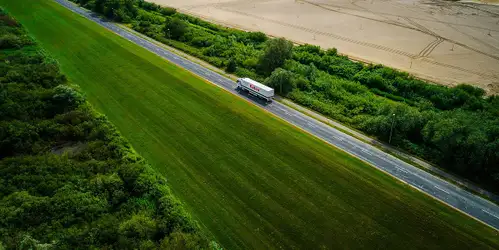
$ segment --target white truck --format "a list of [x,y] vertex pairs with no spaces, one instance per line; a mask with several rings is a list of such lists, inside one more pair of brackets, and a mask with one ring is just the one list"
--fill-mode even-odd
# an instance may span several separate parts
[[268,102],[271,102],[273,97],[274,97],[274,89],[271,88],[265,85],[253,80],[249,78],[239,78],[237,81],[237,88],[247,91],[251,94],[259,97],[264,99]]

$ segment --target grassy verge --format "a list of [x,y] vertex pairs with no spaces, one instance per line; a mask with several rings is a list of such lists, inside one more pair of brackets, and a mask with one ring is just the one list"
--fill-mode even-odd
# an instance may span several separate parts
[[131,33],[153,43],[158,46],[164,49],[171,51],[179,56],[201,65],[213,71],[230,79],[234,80],[234,87],[236,84],[235,82],[238,78],[238,76],[230,74],[219,68],[213,65],[208,62],[177,49],[174,47],[167,45],[155,40],[154,39],[132,29],[130,24],[114,23],[117,25]]
[[227,248],[333,248],[339,246],[343,248],[498,248],[499,244],[497,232],[414,190],[354,158],[306,134],[252,105],[209,84],[137,46],[50,1],[34,0],[23,1],[11,0],[0,0],[2,4],[24,24],[28,29],[59,61],[65,74],[74,82],[78,82],[87,95],[88,100],[111,120],[139,152],[159,171],[166,176],[175,195],[183,200],[192,214]]

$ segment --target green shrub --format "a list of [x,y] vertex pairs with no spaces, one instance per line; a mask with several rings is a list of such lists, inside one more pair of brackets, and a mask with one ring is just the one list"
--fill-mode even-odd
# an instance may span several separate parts
[[258,44],[266,42],[268,38],[267,35],[261,32],[249,32],[248,35],[248,37],[253,43]]
[[175,18],[170,18],[166,19],[165,24],[163,31],[164,31],[166,37],[172,39],[177,40],[181,40],[184,36],[184,35],[187,31],[188,27],[186,23],[182,20],[178,18],[174,17]]
[[163,15],[166,16],[171,16],[177,13],[176,9],[167,7],[162,7],[159,12]]
[[279,68],[278,68],[265,80],[264,84],[265,84],[275,89],[277,93],[284,96],[291,91],[296,88],[296,83],[294,78],[295,78],[294,74],[286,70]]
[[0,49],[4,49],[19,48],[23,46],[22,40],[17,36],[12,34],[5,34],[0,37]]
[[279,67],[283,66],[286,60],[290,59],[292,56],[292,50],[293,46],[291,42],[286,40],[282,38],[275,39],[268,40],[263,54],[260,59],[259,66],[261,72],[265,74],[269,74]]

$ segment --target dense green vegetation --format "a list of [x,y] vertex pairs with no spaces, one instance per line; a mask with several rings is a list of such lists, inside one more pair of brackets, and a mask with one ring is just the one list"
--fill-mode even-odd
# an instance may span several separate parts
[[95,112],[80,92],[70,85],[60,71],[57,62],[45,53],[25,32],[17,22],[0,9],[0,249],[82,249],[191,249],[208,248],[208,242],[167,187],[165,178],[157,175],[118,133],[105,117]]
[[[485,92],[479,88],[464,84],[451,88],[430,84],[414,78],[407,74],[381,65],[364,65],[337,54],[335,48],[325,51],[316,46],[307,45],[291,47],[290,43],[282,39],[269,40],[264,34],[257,32],[244,32],[215,25],[188,15],[177,13],[173,9],[142,1],[128,0],[126,5],[119,5],[118,13],[130,13],[127,17],[116,20],[127,20],[133,29],[164,43],[175,47],[237,75],[254,78],[274,87],[278,93],[291,99],[296,102],[385,141],[389,141],[391,125],[395,124],[391,144],[489,188],[494,191],[499,190],[499,98],[495,96],[484,96]],[[109,7],[102,11],[95,2],[104,2],[110,6],[118,6],[114,0],[72,0],[86,7],[112,18]]]
[[59,62],[63,71],[72,82],[77,82],[85,93],[89,102],[106,115],[135,148],[158,171],[166,176],[173,194],[184,202],[189,213],[227,249],[322,248],[400,248],[452,249],[463,248],[484,249],[499,248],[499,236],[496,231],[395,180],[391,177],[310,136],[241,99],[207,83],[138,46],[79,16],[52,1],[36,0],[0,0],[0,4],[6,7]]

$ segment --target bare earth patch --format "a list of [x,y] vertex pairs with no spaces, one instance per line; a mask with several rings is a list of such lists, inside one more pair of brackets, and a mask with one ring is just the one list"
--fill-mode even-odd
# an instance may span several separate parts
[[341,52],[355,59],[382,64],[403,70],[425,79],[447,85],[455,85],[459,83],[469,83],[486,89],[490,94],[499,92],[499,6],[448,1],[413,0],[254,0],[148,0],[163,5],[172,6],[183,12],[226,25],[252,31],[261,31],[274,36],[284,37],[297,42],[319,45],[324,48],[336,47]]

